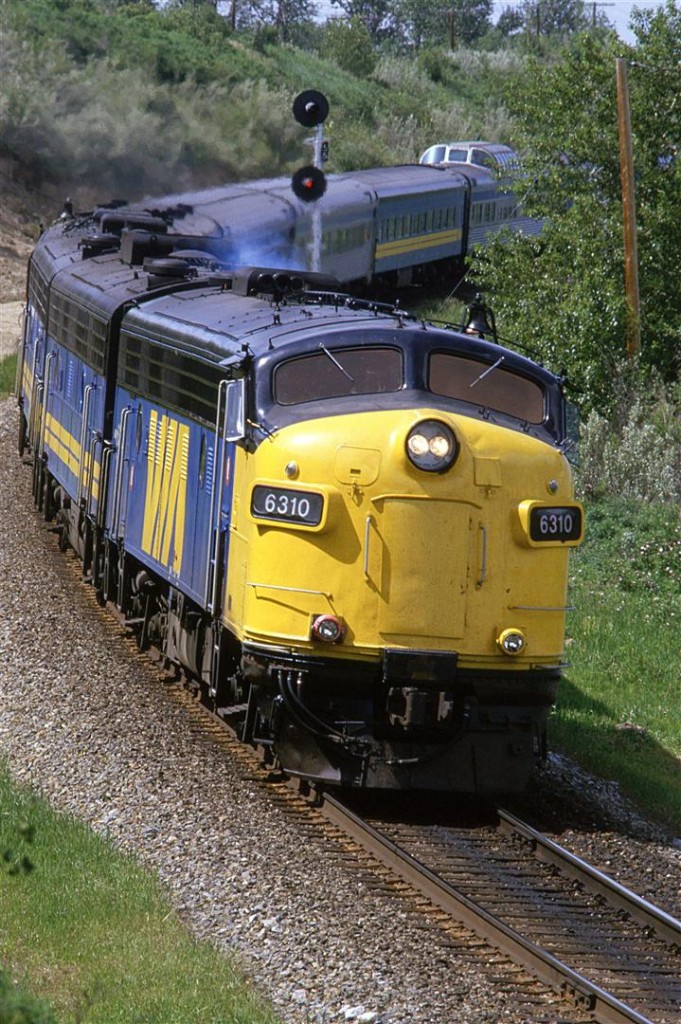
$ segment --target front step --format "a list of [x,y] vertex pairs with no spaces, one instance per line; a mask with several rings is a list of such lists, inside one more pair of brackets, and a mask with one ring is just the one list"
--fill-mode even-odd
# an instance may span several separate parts
[[218,716],[224,719],[233,716],[245,714],[248,707],[248,703],[244,703],[216,709]]

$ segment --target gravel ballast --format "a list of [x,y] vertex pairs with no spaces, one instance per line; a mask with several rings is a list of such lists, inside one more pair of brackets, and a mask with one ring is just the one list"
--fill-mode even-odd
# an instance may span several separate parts
[[[374,888],[327,843],[301,831],[297,821],[212,740],[192,727],[188,714],[142,661],[131,657],[115,630],[105,628],[81,586],[66,574],[50,572],[46,550],[56,544],[30,502],[30,468],[19,460],[16,449],[17,413],[14,401],[0,402],[0,473],[4,530],[0,553],[3,584],[0,594],[0,752],[15,779],[39,789],[56,809],[72,814],[135,855],[159,875],[192,931],[233,954],[270,999],[286,1024],[330,1024],[337,1021],[362,1021],[366,1024],[458,1024],[528,1020],[527,1007],[498,980],[501,970],[495,953],[482,951],[463,960],[424,924],[414,907]],[[564,758],[556,758],[537,784],[550,794],[553,777],[561,799],[570,799],[570,784],[591,787],[588,807],[608,810],[592,831],[571,830],[559,839],[635,888],[652,897],[669,911],[678,915],[681,852],[665,834],[634,813],[611,787],[590,781]],[[544,1020],[580,1019],[562,1005]]]

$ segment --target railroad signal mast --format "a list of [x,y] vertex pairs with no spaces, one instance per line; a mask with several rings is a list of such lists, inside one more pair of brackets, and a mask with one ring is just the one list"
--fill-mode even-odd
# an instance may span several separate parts
[[[314,202],[323,196],[326,190],[326,178],[321,166],[328,158],[328,143],[323,136],[323,124],[329,113],[329,102],[323,94],[315,90],[306,90],[296,97],[293,104],[293,113],[297,122],[305,127],[315,128],[314,145],[314,163],[300,168],[293,174],[291,183],[294,194],[304,202]],[[315,207],[312,216],[313,233],[312,248],[312,270],[316,272],[321,269],[321,211]]]

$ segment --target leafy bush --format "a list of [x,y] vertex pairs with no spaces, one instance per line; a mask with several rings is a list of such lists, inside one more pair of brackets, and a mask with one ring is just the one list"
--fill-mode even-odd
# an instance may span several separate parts
[[55,1024],[56,1019],[52,1011],[44,1001],[35,999],[17,989],[6,974],[0,970],[0,1022],[6,1022],[6,1024]]
[[374,73],[377,58],[374,51],[370,34],[364,23],[358,19],[353,19],[349,22],[332,20],[323,27],[319,53],[326,58],[334,61],[344,70],[360,78],[369,77]]
[[678,505],[681,501],[681,409],[673,391],[664,387],[659,381],[656,386],[649,377],[643,384],[636,381],[633,368],[625,366],[622,375],[612,383],[618,399],[611,407],[608,418],[593,409],[582,426],[580,441],[580,462],[578,484],[583,494],[593,498],[608,496],[650,502],[669,502]]
[[681,60],[681,7],[670,2],[638,27],[636,48],[626,48],[614,34],[585,34],[574,39],[554,60],[529,60],[518,75],[509,76],[506,96],[523,156],[523,168],[515,185],[527,208],[546,222],[539,241],[485,252],[480,271],[494,291],[497,317],[510,326],[510,335],[527,336],[554,369],[567,368],[572,380],[584,393],[584,404],[607,414],[612,402],[610,380],[618,361],[623,357],[630,326],[625,294],[621,183],[618,138],[616,59],[628,59],[631,118],[633,123],[640,287],[641,363],[657,370],[668,383],[679,378],[678,346],[681,303],[677,269],[681,262],[681,240],[677,215],[681,164],[675,154],[681,124],[678,97],[678,67]]

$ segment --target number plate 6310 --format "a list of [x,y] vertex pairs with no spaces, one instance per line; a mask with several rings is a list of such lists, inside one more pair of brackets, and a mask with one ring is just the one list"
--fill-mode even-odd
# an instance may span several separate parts
[[576,546],[583,542],[584,522],[583,508],[579,502],[556,504],[534,501],[523,501],[519,507],[520,520],[527,540],[531,546],[561,545]]
[[324,494],[298,489],[256,484],[251,492],[251,515],[255,518],[285,524],[314,528],[321,524],[324,510]]

